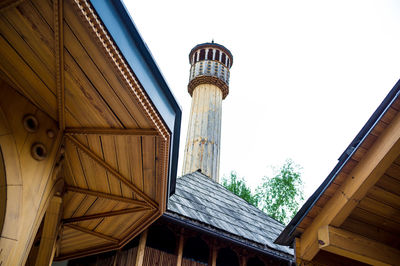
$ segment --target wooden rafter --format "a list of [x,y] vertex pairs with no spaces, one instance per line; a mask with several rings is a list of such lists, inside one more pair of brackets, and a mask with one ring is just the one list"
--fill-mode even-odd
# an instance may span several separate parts
[[65,226],[82,232],[85,233],[101,238],[114,243],[118,243],[119,241],[118,239],[104,234],[87,229],[74,224],[65,224]]
[[328,251],[332,253],[369,264],[374,265],[397,265],[400,260],[400,251],[396,249],[365,237],[337,228],[330,226],[324,226],[318,230],[318,240],[320,249]]
[[104,244],[102,245],[101,245],[89,248],[82,250],[76,251],[78,252],[73,252],[65,254],[61,254],[61,255],[55,258],[55,261],[61,261],[74,258],[82,257],[93,254],[94,253],[93,250],[95,250],[95,253],[100,253],[108,251],[113,250],[120,248],[121,247],[117,244],[111,244],[113,245],[108,244]]
[[127,231],[131,231],[121,240],[120,245],[122,246],[128,243],[132,238],[134,236],[141,232],[150,226],[157,218],[161,216],[160,212],[156,210],[152,210],[143,214]]
[[3,11],[7,9],[13,8],[20,4],[23,0],[2,0],[0,3],[0,11]]
[[329,225],[339,227],[351,213],[352,211],[390,166],[400,153],[400,114],[398,114],[391,123],[380,136],[358,164],[348,176],[346,180],[327,203],[320,212],[314,219],[310,226],[305,230],[300,239],[300,254],[301,258],[308,261],[312,260],[319,250],[317,237],[319,228]]
[[146,202],[133,199],[119,196],[111,194],[85,189],[71,186],[67,186],[65,187],[66,191],[76,192],[82,194],[90,195],[94,196],[113,200],[123,202],[129,203],[144,207],[149,207],[147,203]]
[[152,207],[156,209],[158,208],[158,204],[148,196],[145,194],[125,177],[112,167],[106,162],[101,158],[94,153],[88,148],[77,140],[77,139],[72,136],[67,136],[67,140],[68,138],[75,146],[86,154],[96,162],[103,167],[112,174],[118,179],[126,185],[135,193]]
[[63,219],[63,224],[68,224],[76,222],[84,221],[114,216],[120,215],[137,212],[151,210],[149,207],[143,207],[139,207],[129,208],[115,211],[111,211],[102,213],[98,213],[90,215],[87,215],[69,218]]
[[135,129],[111,128],[66,128],[65,133],[68,135],[74,135],[78,134],[87,135],[93,134],[98,135],[122,135],[143,136],[154,136],[158,135],[158,132],[154,129],[143,129],[139,128]]
[[56,72],[57,106],[59,127],[62,132],[65,128],[65,104],[64,81],[64,41],[63,18],[63,0],[53,0],[54,20],[54,34],[55,46]]

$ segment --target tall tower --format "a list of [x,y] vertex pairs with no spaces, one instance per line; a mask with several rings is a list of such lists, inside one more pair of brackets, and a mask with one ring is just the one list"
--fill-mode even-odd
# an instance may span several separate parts
[[233,62],[233,57],[230,51],[223,46],[213,42],[200,44],[194,47],[189,54],[189,61],[191,65],[188,91],[192,98],[191,110],[184,156],[183,174],[191,173],[199,169],[205,174],[217,182],[219,181],[219,171],[220,151],[221,129],[222,101],[229,94],[229,70]]

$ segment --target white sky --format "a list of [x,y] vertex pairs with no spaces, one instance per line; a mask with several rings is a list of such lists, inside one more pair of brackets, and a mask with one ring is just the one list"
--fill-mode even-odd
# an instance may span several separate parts
[[165,78],[183,110],[178,175],[181,171],[191,99],[187,91],[189,72],[188,54],[195,45],[212,40],[227,47],[233,54],[234,60],[231,72],[230,93],[223,103],[221,157],[220,176],[228,176],[231,170],[235,170],[254,188],[265,175],[269,175],[271,165],[280,165],[289,157],[303,167],[303,179],[305,183],[306,199],[319,186],[336,164],[337,160],[400,77],[400,1],[375,0],[345,1],[249,1],[156,1],[152,0],[140,1],[124,0],[137,27],[151,51]]

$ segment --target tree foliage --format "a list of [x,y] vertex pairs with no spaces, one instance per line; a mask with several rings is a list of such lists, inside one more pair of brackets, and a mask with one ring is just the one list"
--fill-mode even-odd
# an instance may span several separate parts
[[267,177],[263,177],[263,183],[256,188],[256,193],[252,193],[244,178],[238,176],[236,172],[232,171],[229,178],[223,178],[222,183],[223,186],[252,205],[262,210],[273,218],[285,224],[287,224],[294,216],[303,200],[303,184],[301,178],[301,167],[293,162],[293,161],[289,159],[277,170],[275,170],[273,178]]
[[224,177],[222,181],[222,185],[236,195],[247,201],[249,203],[256,207],[258,206],[258,197],[252,193],[251,189],[248,187],[243,177],[238,177],[236,172],[232,171],[230,175],[229,179],[228,179]]
[[256,193],[259,203],[259,208],[275,219],[285,224],[286,224],[291,220],[298,210],[300,204],[303,200],[303,184],[301,178],[301,170],[300,166],[295,164],[292,160],[288,159],[280,169],[276,171],[274,177],[263,177],[263,184],[257,188]]

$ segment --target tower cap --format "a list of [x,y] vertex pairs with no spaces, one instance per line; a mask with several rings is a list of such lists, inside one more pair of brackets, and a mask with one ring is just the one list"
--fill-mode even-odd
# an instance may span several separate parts
[[202,48],[208,48],[212,47],[214,48],[218,48],[225,52],[229,57],[230,58],[231,66],[233,63],[233,56],[231,52],[224,46],[213,42],[209,42],[205,43],[199,44],[194,47],[189,54],[189,63],[191,63],[191,59],[193,55],[196,51]]

